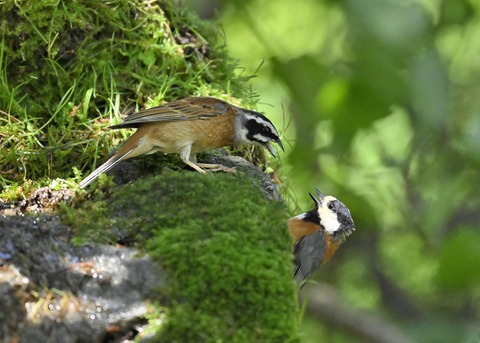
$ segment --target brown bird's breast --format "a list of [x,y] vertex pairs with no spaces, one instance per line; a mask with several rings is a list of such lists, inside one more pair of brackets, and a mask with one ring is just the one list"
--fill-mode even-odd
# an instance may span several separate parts
[[181,148],[192,143],[192,148],[191,153],[193,154],[211,149],[233,145],[234,135],[234,115],[226,114],[217,117],[213,117],[206,119],[199,119],[182,121],[151,123],[143,124],[138,130],[143,132],[151,143],[160,150],[167,153],[178,153]]

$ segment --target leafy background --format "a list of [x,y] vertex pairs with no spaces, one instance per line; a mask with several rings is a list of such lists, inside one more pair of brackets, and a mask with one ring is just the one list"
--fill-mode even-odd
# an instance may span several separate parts
[[[257,75],[250,83],[260,96],[259,109],[267,113],[282,130],[288,147],[281,160],[280,177],[299,204],[294,213],[307,210],[312,206],[307,193],[316,187],[343,200],[352,211],[358,229],[329,265],[324,266],[315,276],[316,282],[332,285],[350,307],[393,321],[417,342],[477,342],[480,338],[479,308],[480,302],[480,199],[479,195],[480,135],[479,59],[480,55],[480,2],[461,0],[361,0],[193,1],[189,4],[206,17],[213,17],[221,23],[230,55],[239,60],[243,73]],[[351,342],[360,341],[349,334],[314,321],[307,316],[304,321],[305,341]]]
[[[221,24],[223,38],[210,51],[198,31],[210,37],[218,34],[211,28],[200,27],[176,6],[163,9],[174,22],[168,26],[154,11],[147,11],[150,2],[114,0],[108,2],[0,1],[0,104],[0,189],[3,199],[14,199],[52,181],[46,177],[66,178],[73,189],[81,177],[80,171],[72,172],[72,163],[84,172],[107,155],[112,145],[124,139],[127,135],[106,130],[109,123],[119,121],[124,109],[190,95],[208,94],[228,98],[229,94],[251,100],[281,128],[287,150],[274,168],[278,180],[285,186],[293,215],[312,207],[308,194],[316,187],[343,200],[351,210],[358,228],[329,264],[323,267],[301,293],[329,284],[345,305],[366,317],[375,316],[392,322],[416,342],[480,342],[480,224],[479,167],[480,125],[479,106],[480,3],[476,0],[274,0],[187,0],[201,15]],[[304,342],[361,342],[351,331],[315,320],[307,312],[303,320]],[[94,47],[102,56],[89,55],[83,37],[94,37]],[[244,82],[253,74],[250,85],[259,98],[245,92]],[[141,34],[134,19],[138,13],[146,17]],[[56,50],[57,43],[71,41],[70,49]],[[42,107],[29,100],[38,93],[44,101]],[[242,68],[224,54],[224,46]],[[31,65],[31,54],[43,64]],[[112,35],[123,38],[112,46]],[[112,22],[122,23],[119,27],[107,26]],[[34,26],[38,35],[26,32]],[[39,40],[46,51],[38,51]],[[110,60],[131,62],[110,64]],[[131,2],[134,10],[125,11]],[[68,4],[73,10],[60,9]],[[175,84],[161,84],[166,79]],[[59,91],[51,93],[52,85]],[[15,30],[7,30],[13,23]]]

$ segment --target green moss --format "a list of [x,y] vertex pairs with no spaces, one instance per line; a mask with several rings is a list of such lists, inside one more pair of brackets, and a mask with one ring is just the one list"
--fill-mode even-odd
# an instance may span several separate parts
[[82,236],[94,235],[98,240],[100,232],[111,239],[113,232],[121,232],[120,236],[128,237],[160,263],[168,274],[170,287],[159,292],[169,300],[169,310],[164,323],[154,339],[161,342],[298,342],[298,314],[295,285],[291,276],[292,265],[291,243],[285,223],[287,210],[282,202],[267,200],[261,190],[248,177],[240,175],[212,174],[202,175],[197,173],[166,171],[160,174],[119,188],[115,194],[100,207],[97,218],[91,210],[75,212],[75,222],[83,225]]
[[242,97],[249,92],[242,86],[247,79],[234,75],[236,64],[227,57],[224,41],[217,43],[218,29],[210,23],[201,20],[173,0],[156,1],[126,0],[96,1],[92,0],[67,1],[47,0],[30,1],[22,0],[5,0],[0,7],[0,131],[0,190],[20,186],[28,179],[45,179],[43,185],[48,183],[48,178],[66,178],[72,174],[72,166],[88,173],[97,163],[97,158],[104,158],[112,147],[127,135],[121,132],[107,130],[107,125],[120,121],[120,114],[134,110],[137,106],[151,105],[191,95],[204,95],[223,96],[230,94]]

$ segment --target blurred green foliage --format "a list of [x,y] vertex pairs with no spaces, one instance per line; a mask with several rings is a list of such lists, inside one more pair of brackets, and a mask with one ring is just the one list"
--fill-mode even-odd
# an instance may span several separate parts
[[[308,193],[315,186],[342,199],[350,207],[358,228],[331,263],[316,274],[318,279],[334,285],[353,306],[389,316],[420,342],[472,342],[480,328],[480,114],[478,51],[480,47],[480,2],[471,0],[338,0],[265,1],[253,0],[246,2],[232,0],[226,2],[218,17],[225,29],[231,55],[238,58],[247,71],[254,72],[261,66],[252,82],[261,96],[264,110],[284,132],[291,145],[283,157],[281,177],[298,200],[294,213],[309,209]],[[329,330],[319,330],[311,341],[343,342],[348,340]]]

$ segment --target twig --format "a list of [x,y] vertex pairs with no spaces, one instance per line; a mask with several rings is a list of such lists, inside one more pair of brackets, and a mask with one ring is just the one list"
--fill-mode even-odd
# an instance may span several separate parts
[[360,338],[366,342],[375,343],[415,343],[415,341],[402,332],[392,323],[384,319],[375,316],[352,308],[342,301],[335,290],[329,286],[325,285],[311,285],[303,291],[303,298],[307,303],[306,311],[314,317],[331,325],[342,329],[348,332],[354,336]]

